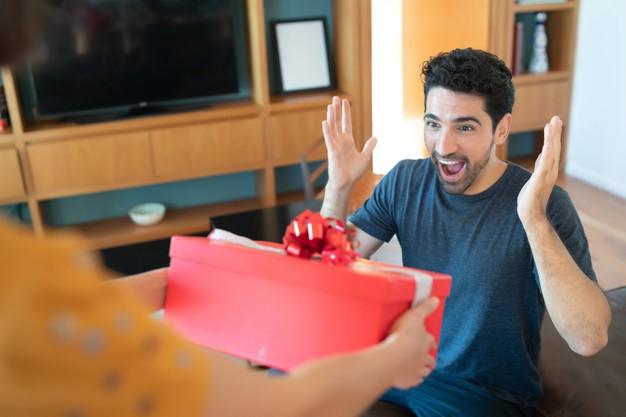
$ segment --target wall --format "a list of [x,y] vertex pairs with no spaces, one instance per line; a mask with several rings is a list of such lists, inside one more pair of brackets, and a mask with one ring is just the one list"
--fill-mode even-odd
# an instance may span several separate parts
[[578,48],[576,52],[573,93],[569,132],[569,142],[566,165],[566,173],[622,197],[626,199],[626,171],[624,162],[626,158],[626,131],[622,124],[626,115],[626,79],[624,75],[626,68],[626,26],[623,21],[626,11],[626,2],[618,0],[588,0],[580,2],[580,8],[578,34]]

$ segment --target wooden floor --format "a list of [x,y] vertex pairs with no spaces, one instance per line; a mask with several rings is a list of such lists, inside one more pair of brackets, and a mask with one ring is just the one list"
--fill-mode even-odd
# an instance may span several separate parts
[[584,227],[589,243],[594,267],[600,286],[606,290],[626,285],[626,200],[570,177],[564,177],[558,183],[568,191],[576,207]]

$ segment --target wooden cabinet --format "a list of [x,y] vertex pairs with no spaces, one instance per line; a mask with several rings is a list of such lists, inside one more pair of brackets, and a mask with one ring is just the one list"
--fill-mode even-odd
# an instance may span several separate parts
[[8,148],[4,149],[0,148],[0,203],[21,200],[25,195],[25,191],[19,162],[16,150],[12,148]]
[[44,198],[81,192],[90,192],[140,184],[152,179],[152,168],[149,136],[148,132],[133,133],[67,140],[50,143],[33,144],[28,146],[27,152],[32,172],[34,189],[39,198]]
[[177,127],[154,130],[151,134],[151,139],[155,173],[157,179],[168,179],[184,177],[191,175],[203,176],[219,174],[247,169],[257,169],[263,167],[265,159],[262,125],[262,120],[258,118],[245,119]]
[[[270,131],[272,160],[278,164],[287,164],[297,162],[299,156],[306,152],[309,147],[314,143],[322,139],[321,123],[326,118],[326,110],[324,108],[299,112],[291,112],[278,114],[270,116]],[[325,147],[320,147],[315,154],[308,157],[309,159],[313,159],[317,158],[321,159],[325,158],[326,152]]]
[[513,111],[513,121],[512,132],[519,132],[535,130],[545,125],[550,118],[554,115],[560,115],[565,122],[569,112],[569,100],[570,86],[566,79],[559,82],[521,84],[516,87],[516,101]]

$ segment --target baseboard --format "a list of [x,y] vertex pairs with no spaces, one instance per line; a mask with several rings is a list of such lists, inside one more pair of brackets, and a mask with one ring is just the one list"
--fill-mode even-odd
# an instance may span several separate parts
[[595,172],[574,164],[568,163],[565,170],[566,174],[581,180],[594,186],[616,195],[622,198],[626,199],[626,182],[622,183],[614,179],[603,176]]

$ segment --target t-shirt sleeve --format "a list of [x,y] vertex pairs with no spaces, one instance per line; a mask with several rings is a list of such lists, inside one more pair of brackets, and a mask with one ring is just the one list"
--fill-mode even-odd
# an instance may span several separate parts
[[375,188],[371,196],[366,201],[362,207],[355,211],[355,213],[349,217],[348,221],[375,238],[387,242],[396,234],[396,221],[393,209],[393,204],[398,175],[402,163],[398,163],[388,174],[386,174]]
[[[587,238],[585,234],[584,229],[577,212],[567,192],[559,187],[555,187],[548,204],[548,214],[550,221],[561,240],[577,265],[590,280],[597,281],[596,275],[593,267]],[[538,280],[538,272],[535,265],[533,265],[533,272]]]
[[4,276],[0,288],[0,358],[0,415],[113,416],[200,416],[206,408],[209,389],[209,372],[208,355],[197,347],[180,338],[170,329],[150,316],[148,311],[133,297],[116,286],[101,282],[105,272],[95,265],[84,265],[78,252],[15,234],[9,239],[0,229],[0,243],[12,243],[2,255]]

